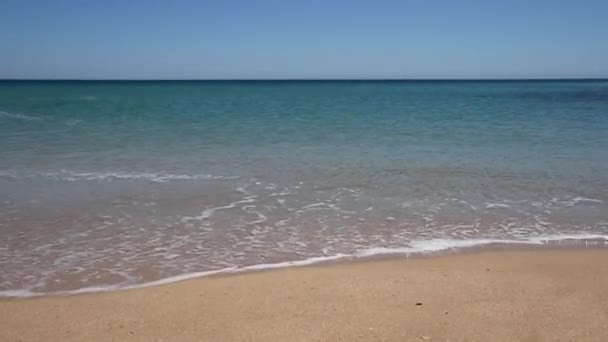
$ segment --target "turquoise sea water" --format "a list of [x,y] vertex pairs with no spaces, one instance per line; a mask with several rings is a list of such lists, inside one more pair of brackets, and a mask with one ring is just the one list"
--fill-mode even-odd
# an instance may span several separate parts
[[0,294],[13,295],[119,288],[179,279],[204,272],[262,268],[336,258],[397,252],[412,253],[498,242],[536,243],[571,238],[602,241],[608,238],[608,81],[323,81],[117,82],[0,82]]

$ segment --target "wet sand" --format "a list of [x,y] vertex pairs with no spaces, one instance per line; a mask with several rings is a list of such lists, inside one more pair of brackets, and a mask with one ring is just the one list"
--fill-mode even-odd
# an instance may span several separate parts
[[405,260],[382,260],[296,268],[198,279],[150,288],[64,297],[0,300],[0,341],[392,341],[608,341],[608,250],[540,250],[535,251],[498,251]]

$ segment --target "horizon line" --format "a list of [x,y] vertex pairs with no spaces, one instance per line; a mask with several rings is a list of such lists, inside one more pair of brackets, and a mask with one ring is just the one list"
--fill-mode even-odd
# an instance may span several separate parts
[[186,81],[195,82],[232,82],[289,81],[597,81],[608,80],[608,77],[533,77],[529,78],[157,78],[136,78],[132,79],[122,78],[28,78],[0,78],[0,82],[22,81],[24,82],[33,81],[56,82],[158,82]]

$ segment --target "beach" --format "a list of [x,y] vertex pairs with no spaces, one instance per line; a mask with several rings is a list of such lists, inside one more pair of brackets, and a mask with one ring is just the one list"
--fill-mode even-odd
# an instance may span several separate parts
[[0,304],[0,341],[355,341],[604,341],[608,339],[608,251],[600,249],[493,251],[410,259],[401,258],[320,265],[194,279],[162,286],[103,293],[21,299],[1,299]]
[[395,1],[379,4],[369,1],[287,1],[93,2],[12,1],[0,7],[2,59],[0,66],[0,342],[59,341],[400,341],[608,341],[608,68],[607,21],[608,2],[463,2]]
[[608,341],[607,326],[608,246],[608,83],[604,80],[457,80],[129,81],[0,81],[0,298],[0,341],[401,341]]

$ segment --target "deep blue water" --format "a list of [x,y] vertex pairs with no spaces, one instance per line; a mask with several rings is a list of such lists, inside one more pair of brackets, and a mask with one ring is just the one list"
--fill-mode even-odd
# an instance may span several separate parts
[[0,267],[0,290],[46,292],[100,286],[123,287],[188,273],[339,255],[363,255],[389,251],[422,251],[494,241],[536,241],[547,238],[608,236],[608,81],[330,81],[12,82],[0,82]]

